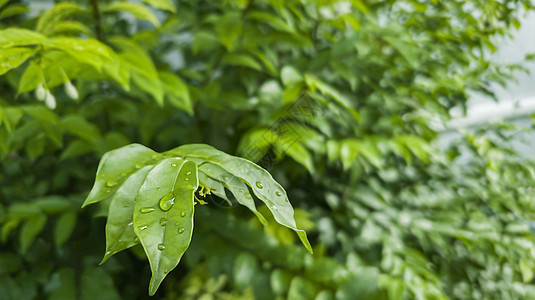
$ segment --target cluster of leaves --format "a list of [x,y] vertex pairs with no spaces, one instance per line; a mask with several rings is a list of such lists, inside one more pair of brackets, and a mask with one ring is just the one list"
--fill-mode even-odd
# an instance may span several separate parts
[[133,144],[107,153],[103,157],[97,171],[95,184],[84,204],[87,205],[109,199],[109,211],[106,232],[107,247],[103,262],[116,253],[141,243],[149,260],[153,274],[148,293],[153,296],[167,274],[175,268],[189,245],[192,236],[195,199],[195,191],[201,186],[201,195],[213,193],[229,201],[224,190],[228,189],[238,202],[251,210],[263,224],[268,225],[265,217],[257,211],[253,196],[265,203],[278,223],[296,231],[302,242],[311,253],[312,249],[303,230],[297,229],[294,218],[294,211],[283,188],[264,169],[249,161],[228,155],[202,143],[182,146],[161,154],[138,144]]
[[[146,265],[147,237],[136,232],[135,198],[139,191],[127,186],[143,186],[160,161],[181,157],[195,164],[201,189],[195,197],[208,204],[194,214],[196,231],[178,269],[170,273],[157,295],[168,299],[208,297],[219,299],[357,299],[516,299],[533,297],[533,207],[529,195],[534,189],[533,164],[508,147],[511,129],[502,127],[465,133],[446,146],[440,143],[437,124],[448,120],[451,107],[464,107],[473,90],[492,96],[491,83],[506,83],[516,66],[497,66],[488,59],[499,37],[520,26],[518,13],[534,8],[529,0],[411,1],[304,1],[238,0],[218,1],[59,1],[40,13],[36,2],[0,1],[0,217],[3,244],[0,253],[0,298],[23,299],[46,296],[52,299],[138,298],[144,292],[150,271],[154,271],[154,256],[148,255],[152,269]],[[176,145],[205,143],[252,160],[267,168],[286,190],[296,208],[293,227],[307,230],[315,251],[309,255],[271,207],[255,188],[258,176],[247,179],[224,167],[207,169],[208,153],[191,158]],[[89,191],[100,157],[106,152],[137,142],[158,151],[156,160],[124,162],[118,159],[119,177],[101,179],[101,168],[95,187],[89,201],[104,200],[83,210],[78,209]],[[100,217],[114,216],[122,200],[132,213],[121,215],[128,239],[110,236],[114,223]],[[175,187],[167,181],[167,190],[147,198],[160,216],[157,201]],[[176,265],[182,252],[152,281],[153,293],[165,272]],[[249,208],[259,218],[251,218],[246,208],[221,209],[237,202]],[[248,191],[262,202],[253,205],[242,191]],[[107,263],[95,268],[105,247]],[[193,205],[193,183],[185,203]],[[132,248],[110,258],[111,254],[128,247]]]

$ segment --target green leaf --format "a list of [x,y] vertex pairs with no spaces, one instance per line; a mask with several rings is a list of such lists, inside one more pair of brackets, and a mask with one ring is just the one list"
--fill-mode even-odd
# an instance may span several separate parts
[[29,218],[24,224],[21,229],[20,236],[21,252],[25,254],[37,236],[43,229],[46,223],[47,219],[46,215],[40,213],[39,215]]
[[38,20],[36,27],[36,31],[41,33],[48,34],[50,30],[56,26],[58,22],[59,22],[66,18],[86,11],[84,7],[72,2],[62,2],[56,4],[50,9],[41,15]]
[[158,9],[165,10],[175,13],[176,12],[176,8],[172,2],[171,0],[144,0],[142,1]]
[[61,196],[45,196],[47,197],[35,198],[34,203],[39,209],[48,214],[52,214],[59,213],[63,212],[73,207],[72,202],[66,198]]
[[233,51],[236,42],[242,33],[242,28],[243,24],[241,18],[240,13],[233,11],[228,11],[225,15],[218,19],[215,25],[215,30],[217,33],[221,42],[224,46],[229,52]]
[[293,67],[291,66],[286,66],[282,68],[280,76],[282,81],[285,86],[292,85],[299,83],[303,81],[303,77],[300,72]]
[[318,89],[324,94],[328,95],[332,99],[338,104],[348,111],[353,116],[356,121],[361,121],[361,118],[357,111],[353,108],[352,101],[337,90],[335,88],[308,74],[305,74],[305,80],[308,86],[313,89]]
[[261,64],[256,61],[252,56],[244,54],[232,54],[228,53],[223,57],[222,62],[228,65],[237,66],[241,66],[250,68],[256,70],[261,70],[262,68]]
[[20,4],[13,4],[4,9],[0,12],[0,19],[4,19],[7,18],[26,13],[30,10],[27,6]]
[[80,22],[74,21],[61,21],[63,22],[59,22],[52,27],[49,31],[50,36],[51,35],[57,35],[73,33],[80,34],[78,33],[83,33],[88,35],[91,33],[91,29],[90,29],[84,24]]
[[191,115],[193,114],[193,109],[191,100],[189,90],[186,84],[177,76],[171,73],[165,72],[160,72],[158,75],[163,85],[166,97],[173,105],[187,112]]
[[195,163],[179,158],[169,158],[162,161],[151,170],[139,191],[135,204],[133,225],[135,233],[139,238],[150,263],[152,274],[148,293],[153,296],[167,274],[177,266],[182,256],[188,247],[191,240],[193,228],[194,193],[198,186],[197,167]]
[[68,240],[72,233],[75,227],[77,219],[77,215],[76,211],[72,210],[65,213],[60,216],[57,221],[54,231],[54,240],[57,247],[61,246]]
[[159,27],[160,23],[156,17],[147,7],[143,5],[138,3],[126,2],[113,2],[109,4],[102,7],[101,12],[103,13],[122,12],[126,12],[130,13],[140,20],[144,20],[148,21],[157,27]]
[[254,200],[247,187],[245,183],[238,178],[221,168],[216,165],[205,163],[199,167],[200,173],[203,173],[215,180],[221,184],[229,190],[240,204],[246,207],[253,212],[264,226],[268,226],[268,223],[264,216],[257,210],[255,205]]
[[289,33],[291,33],[291,34],[295,32],[294,28],[286,22],[275,15],[271,14],[261,11],[253,11],[247,14],[248,19],[249,18],[260,22],[262,22],[272,27],[277,30]]
[[77,277],[74,269],[70,268],[64,268],[66,267],[60,269],[53,275],[50,281],[53,281],[57,275],[60,285],[51,291],[48,297],[49,300],[73,300],[77,299],[77,295],[76,280]]
[[121,299],[120,295],[119,295],[114,286],[113,279],[106,271],[101,268],[89,268],[84,270],[81,277],[81,285],[80,298],[78,299],[85,300],[102,299],[113,300],[117,300]]
[[179,147],[167,152],[188,158],[200,159],[211,163],[220,167],[226,171],[240,179],[250,186],[254,194],[269,208],[277,222],[295,231],[309,252],[313,252],[310,244],[304,231],[297,228],[294,218],[294,211],[289,201],[285,190],[273,178],[268,172],[259,166],[245,159],[229,155],[210,146],[202,144],[192,144]]
[[309,281],[298,276],[295,276],[291,282],[288,293],[288,299],[304,300],[313,299],[315,294],[315,288],[313,284]]
[[10,70],[16,68],[26,61],[29,58],[35,55],[37,51],[35,49],[25,48],[20,48],[16,47],[14,48],[10,48],[4,49],[0,48],[0,75],[4,74]]
[[199,173],[198,173],[200,185],[209,190],[204,193],[209,194],[213,194],[225,200],[230,208],[231,205],[232,207],[232,203],[228,198],[225,192],[225,188],[223,184],[217,180],[213,179],[207,175],[199,169]]
[[144,180],[149,172],[155,166],[149,165],[140,169],[130,176],[125,181],[113,196],[109,209],[108,218],[106,225],[106,253],[100,264],[105,262],[111,256],[118,252],[131,247],[139,243],[139,241],[134,232],[133,223],[134,205],[136,197]]
[[127,146],[105,153],[100,162],[98,167],[94,186],[89,194],[82,207],[101,201],[111,196],[123,183],[127,175],[159,158],[159,154],[148,148],[138,144],[132,144]]
[[162,106],[165,93],[164,88],[160,80],[156,69],[152,61],[148,55],[142,55],[138,53],[128,52],[124,52],[119,55],[122,64],[131,71],[131,77],[135,84],[142,90],[150,94],[160,106]]
[[236,258],[234,263],[233,274],[233,280],[236,287],[239,291],[243,291],[252,285],[257,274],[258,270],[258,262],[254,255],[246,252],[241,252]]
[[46,40],[46,36],[36,32],[30,30],[19,28],[7,28],[9,29],[0,30],[0,48],[6,48],[18,46],[24,46],[37,44],[45,40]]
[[66,132],[69,132],[89,142],[94,143],[101,137],[99,129],[93,124],[89,122],[82,117],[78,115],[68,115],[61,120],[61,125]]
[[20,80],[18,87],[17,95],[24,92],[30,91],[36,89],[39,85],[44,83],[43,68],[32,60],[24,72]]

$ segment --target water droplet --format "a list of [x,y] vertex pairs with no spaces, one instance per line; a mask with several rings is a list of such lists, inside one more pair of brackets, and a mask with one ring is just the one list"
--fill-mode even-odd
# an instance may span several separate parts
[[286,197],[285,202],[289,202],[289,201]]
[[117,185],[118,183],[115,179],[111,179],[106,182],[106,186],[111,187],[113,187]]
[[111,251],[107,251],[105,254],[105,256],[109,256],[111,253]]
[[180,234],[184,233],[185,230],[184,227],[179,227],[178,230],[179,235]]
[[169,221],[165,218],[161,218],[159,223],[160,223],[161,226],[165,226],[168,222]]
[[122,177],[126,176],[128,174],[125,172],[123,172],[119,175]]
[[278,191],[276,191],[276,196],[279,196],[279,198],[282,194]]
[[157,154],[153,154],[152,157],[152,159],[154,159],[158,158],[158,155]]
[[107,190],[106,188],[106,192],[109,193],[112,191],[109,187]]
[[263,187],[262,183],[258,181],[257,180],[256,185],[259,189],[262,189]]
[[224,181],[228,181],[229,179],[229,177],[225,175],[223,175],[222,178]]
[[165,249],[165,245],[162,243],[160,244],[158,244],[157,249],[161,251]]
[[134,243],[139,243],[139,241],[140,241],[138,237],[136,236],[134,239]]
[[245,196],[247,199],[251,199],[252,197],[250,193],[246,193]]
[[185,174],[187,175],[191,175],[192,173],[193,172],[189,171]]
[[128,226],[132,226],[133,224],[133,222],[131,222],[126,225]]
[[143,213],[150,213],[154,211],[155,209],[151,207],[144,207],[140,209],[140,212]]
[[193,186],[190,184],[186,186],[186,189],[193,189]]
[[176,167],[178,165],[176,163],[172,163],[171,165],[172,167]]
[[180,214],[181,217],[185,217],[187,214],[185,210],[183,210]]
[[159,207],[164,211],[168,211],[173,205],[175,200],[175,196],[173,192],[169,192],[169,193],[165,195],[160,199],[159,203]]
[[139,226],[138,229],[140,230],[144,230],[148,228],[148,226],[146,225],[141,225],[143,226]]
[[167,274],[171,271],[168,270],[164,270],[164,274]]
[[135,168],[138,169],[142,167],[142,164],[139,164],[139,163],[135,165]]
[[185,181],[189,181],[189,177],[187,177],[186,176]]

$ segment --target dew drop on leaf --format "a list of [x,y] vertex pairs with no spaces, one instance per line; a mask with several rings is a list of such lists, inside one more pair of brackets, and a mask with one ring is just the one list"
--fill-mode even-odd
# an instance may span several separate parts
[[172,163],[171,165],[172,167],[176,167],[178,165],[176,163]]
[[173,205],[175,200],[175,196],[173,192],[169,192],[169,193],[165,195],[160,199],[159,203],[159,207],[164,211],[168,211]]
[[159,222],[161,226],[165,226],[168,222],[169,221],[165,218],[161,218]]
[[257,180],[256,185],[259,189],[262,189],[263,187],[262,183],[258,181]]
[[140,209],[140,212],[143,213],[150,213],[154,211],[155,209],[151,207],[144,207]]
[[193,186],[190,184],[186,186],[186,189],[193,189]]
[[184,227],[179,227],[178,230],[179,235],[180,234],[184,233],[185,230]]
[[189,181],[189,177],[187,177],[186,176],[185,181]]
[[140,230],[144,230],[148,228],[148,226],[147,225],[143,225],[138,227]]
[[185,174],[187,175],[191,175],[192,173],[193,172],[189,171]]
[[276,191],[276,196],[280,197],[282,194],[278,191]]
[[142,164],[139,164],[139,163],[135,165],[135,168],[138,169],[142,167]]
[[165,249],[165,245],[162,243],[160,244],[158,244],[157,249],[161,251]]
[[118,184],[117,180],[113,179],[111,179],[106,182],[106,186],[111,187],[113,187],[117,185]]
[[223,175],[222,178],[224,181],[228,181],[229,179],[229,177],[225,175]]
[[251,199],[251,194],[250,193],[246,193],[245,196],[247,199]]
[[185,217],[187,213],[186,212],[184,209],[180,214],[181,217]]
[[134,243],[139,243],[139,241],[140,241],[138,237],[136,236],[134,239]]

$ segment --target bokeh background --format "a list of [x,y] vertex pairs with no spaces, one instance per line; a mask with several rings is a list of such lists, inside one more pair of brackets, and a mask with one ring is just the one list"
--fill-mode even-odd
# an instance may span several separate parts
[[[148,299],[150,268],[140,245],[119,253],[99,267],[105,248],[106,203],[80,209],[92,185],[99,160],[105,152],[134,142],[162,152],[189,143],[205,143],[231,154],[247,158],[265,167],[288,192],[298,226],[307,231],[315,253],[309,255],[293,232],[268,219],[270,225],[264,228],[246,208],[228,205],[215,196],[205,197],[206,205],[196,207],[194,238],[177,269],[169,274],[154,299],[534,299],[535,221],[533,143],[534,84],[535,18],[530,0],[390,0],[386,1],[260,0],[189,1],[180,0],[106,1],[44,1],[0,0],[0,299]],[[259,206],[264,216],[271,216],[266,207]]]

